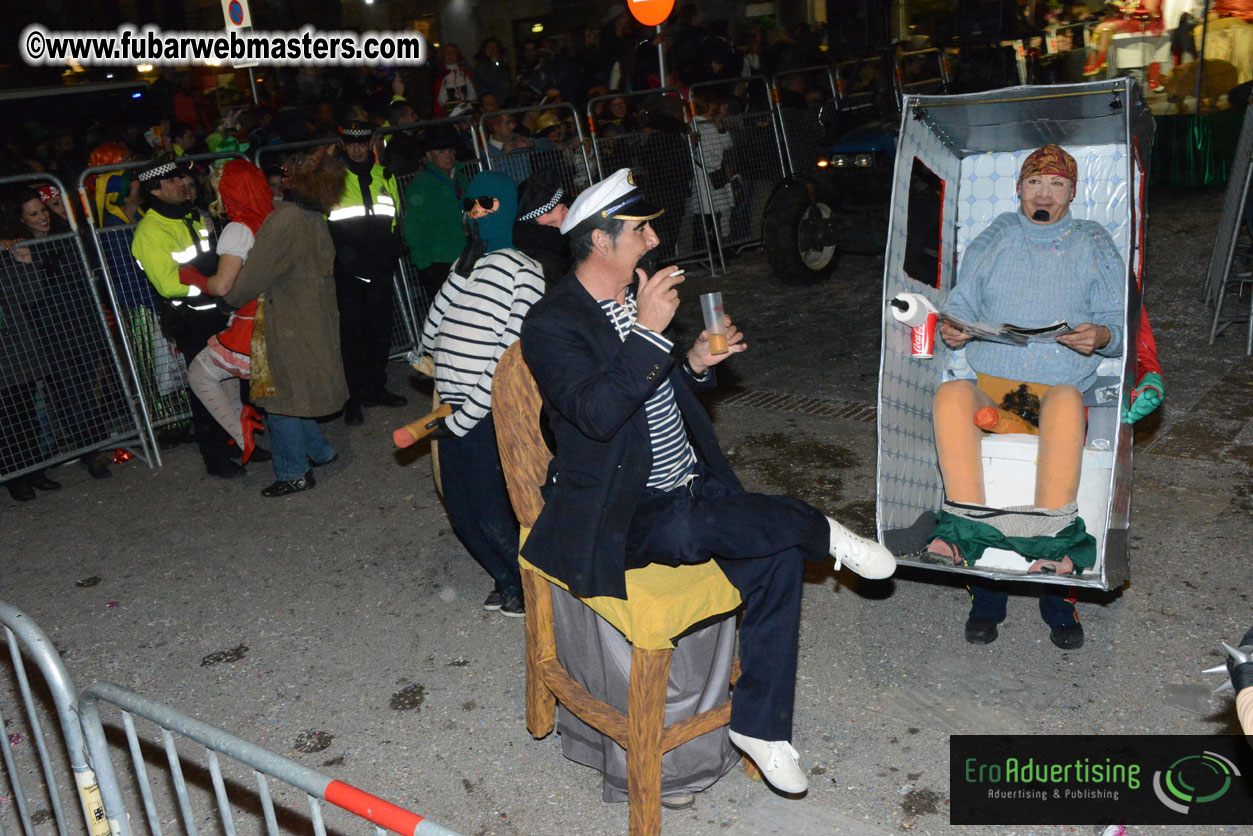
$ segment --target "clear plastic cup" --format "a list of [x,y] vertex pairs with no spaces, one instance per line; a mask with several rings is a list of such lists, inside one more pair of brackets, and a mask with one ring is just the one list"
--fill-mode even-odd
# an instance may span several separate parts
[[723,307],[722,294],[717,292],[702,294],[700,298],[705,330],[709,341],[710,353],[715,355],[727,353],[729,349],[726,333],[726,325]]

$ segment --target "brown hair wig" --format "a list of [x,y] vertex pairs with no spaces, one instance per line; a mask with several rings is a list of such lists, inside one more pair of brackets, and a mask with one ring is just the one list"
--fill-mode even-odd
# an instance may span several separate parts
[[290,190],[300,197],[302,201],[326,213],[342,198],[347,167],[338,155],[326,156],[315,166],[316,152],[322,149],[313,149],[308,153],[290,159],[287,164],[288,168],[292,173],[287,184]]

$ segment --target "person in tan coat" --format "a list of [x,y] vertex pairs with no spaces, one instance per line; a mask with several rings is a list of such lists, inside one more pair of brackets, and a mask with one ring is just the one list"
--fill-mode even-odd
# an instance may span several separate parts
[[267,410],[276,481],[261,492],[268,497],[284,496],[315,487],[312,467],[328,463],[338,457],[314,419],[338,411],[348,396],[340,352],[339,320],[333,271],[335,252],[323,211],[338,199],[343,180],[343,167],[323,146],[288,164],[293,174],[289,200],[278,202],[258,231],[253,249],[226,300],[237,307],[254,298],[260,298],[252,341],[252,400]]

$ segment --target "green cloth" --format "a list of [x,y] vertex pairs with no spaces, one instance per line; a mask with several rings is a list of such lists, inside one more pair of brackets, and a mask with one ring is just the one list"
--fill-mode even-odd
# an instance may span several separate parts
[[1153,117],[1156,127],[1149,169],[1149,185],[1213,186],[1225,183],[1228,178],[1235,154],[1244,114],[1244,109],[1232,108],[1211,113],[1199,114],[1166,114]]
[[402,229],[402,234],[409,250],[411,262],[419,269],[424,269],[434,263],[450,263],[456,262],[466,243],[461,196],[465,194],[470,182],[463,164],[459,162],[454,167],[451,178],[440,171],[428,160],[424,160],[422,169],[405,190],[405,213]]
[[1009,537],[989,524],[957,516],[941,510],[937,514],[938,524],[932,537],[945,541],[959,550],[966,566],[974,566],[988,548],[998,548],[1015,552],[1030,560],[1040,559],[1058,561],[1069,555],[1075,567],[1075,575],[1081,574],[1083,568],[1092,568],[1096,562],[1095,539],[1087,533],[1083,520],[1078,517],[1054,536]]

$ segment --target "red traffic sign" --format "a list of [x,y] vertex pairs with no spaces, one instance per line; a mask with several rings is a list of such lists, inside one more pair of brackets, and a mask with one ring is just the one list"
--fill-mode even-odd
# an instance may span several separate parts
[[665,22],[672,11],[674,6],[674,0],[628,0],[627,4],[629,12],[641,24],[647,26],[658,26]]

